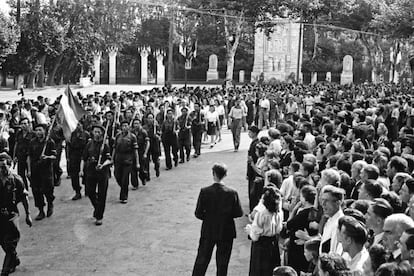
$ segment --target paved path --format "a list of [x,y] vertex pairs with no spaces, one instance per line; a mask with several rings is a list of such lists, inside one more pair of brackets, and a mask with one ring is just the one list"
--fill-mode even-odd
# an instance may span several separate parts
[[[72,194],[70,180],[64,179],[62,185],[56,189],[55,214],[50,218],[37,223],[30,229],[25,225],[22,217],[20,223],[22,235],[18,250],[22,263],[14,275],[40,275],[44,276],[75,275],[190,275],[197,251],[201,222],[194,217],[194,211],[200,187],[212,184],[211,167],[217,160],[226,163],[229,168],[229,174],[225,182],[239,192],[243,209],[248,212],[247,183],[245,179],[246,161],[246,150],[250,141],[246,133],[242,133],[242,142],[239,153],[232,152],[231,133],[226,130],[222,141],[211,150],[203,148],[201,156],[168,171],[164,170],[166,164],[162,163],[161,178],[154,178],[144,187],[140,186],[139,190],[135,191],[130,190],[129,201],[127,205],[118,204],[119,188],[112,177],[110,181],[104,224],[99,227],[95,226],[92,218],[92,209],[88,198],[75,202],[70,200]],[[250,244],[243,230],[248,218],[244,217],[236,220],[238,236],[234,244],[228,275],[248,275]],[[207,275],[215,275],[215,258],[213,254]],[[36,217],[36,210],[32,207],[32,215]],[[0,260],[5,255],[1,251]],[[31,197],[31,207],[33,202]]]

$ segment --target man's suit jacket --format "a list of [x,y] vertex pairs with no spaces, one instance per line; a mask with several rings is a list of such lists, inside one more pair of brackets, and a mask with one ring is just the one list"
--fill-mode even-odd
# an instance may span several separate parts
[[[259,142],[259,139],[257,138],[253,140],[252,141],[249,147],[248,153],[248,157],[252,157],[254,163],[256,163],[258,159],[258,157],[256,154],[256,146]],[[250,180],[254,180],[256,176],[256,172],[252,167],[248,161],[247,166],[247,175]]]
[[233,218],[241,217],[243,214],[238,195],[236,191],[220,183],[215,183],[207,187],[202,188],[200,192],[195,212],[195,216],[199,219],[203,221],[201,231],[201,238],[218,241],[229,240],[236,238],[236,230]]

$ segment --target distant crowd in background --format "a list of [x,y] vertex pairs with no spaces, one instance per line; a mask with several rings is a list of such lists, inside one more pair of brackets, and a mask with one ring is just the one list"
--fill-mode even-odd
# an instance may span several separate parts
[[[74,192],[73,201],[82,198],[82,188],[93,204],[96,225],[102,225],[109,177],[113,174],[120,187],[120,203],[127,204],[129,185],[135,190],[151,181],[150,162],[154,164],[155,176],[160,177],[160,157],[163,151],[166,171],[200,156],[203,142],[212,149],[221,141],[223,126],[232,131],[234,151],[238,151],[242,132],[247,130],[252,141],[248,151],[247,174],[251,225],[246,226],[246,231],[252,241],[250,275],[272,275],[275,268],[275,275],[371,275],[413,275],[411,268],[414,264],[414,154],[414,90],[409,84],[365,84],[348,86],[326,83],[307,85],[281,83],[270,86],[249,85],[227,88],[190,87],[184,88],[163,87],[139,92],[123,91],[84,95],[77,93],[74,98],[86,112],[74,132],[65,137],[63,121],[54,118],[58,112],[60,98],[50,99],[42,97],[0,103],[0,117],[1,123],[0,152],[7,152],[27,190],[31,188],[36,206],[39,210],[36,221],[53,215],[54,188],[59,185],[63,172],[60,166],[62,151],[66,153],[67,170]],[[11,261],[4,270],[10,270],[21,262]]]

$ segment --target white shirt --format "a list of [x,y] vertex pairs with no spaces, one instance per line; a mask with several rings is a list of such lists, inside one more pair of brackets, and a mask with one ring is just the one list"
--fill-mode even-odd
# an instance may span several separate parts
[[324,243],[330,240],[330,248],[329,253],[337,253],[341,255],[342,251],[342,245],[338,240],[338,229],[339,219],[344,216],[343,212],[340,208],[333,216],[328,219],[324,226],[321,240],[320,249],[320,253],[322,253],[322,248]]
[[365,247],[363,247],[361,251],[350,260],[349,265],[348,263],[351,272],[356,276],[362,276],[364,271],[363,266],[369,257],[369,253]]
[[270,144],[268,149],[272,151],[277,155],[275,156],[279,156],[282,149],[281,143],[280,139],[276,139],[274,140],[270,143]]
[[260,100],[260,107],[263,108],[270,109],[270,102],[269,100],[265,98],[265,99]]
[[216,112],[218,113],[219,117],[220,115],[223,116],[225,115],[225,110],[223,106],[224,105],[217,105],[219,106],[215,106]]
[[219,120],[218,115],[216,111],[212,112],[208,111],[206,114],[206,118],[208,122],[217,122]]
[[316,143],[315,136],[312,134],[308,132],[309,133],[306,133],[303,141],[306,145],[307,144],[309,150],[311,150],[315,148],[316,147]]
[[250,237],[253,241],[256,241],[262,236],[272,237],[281,232],[283,226],[282,221],[283,223],[283,213],[279,207],[278,213],[272,213],[267,210],[263,204],[262,198],[254,209],[257,212],[254,217],[253,223],[247,225],[248,233]]

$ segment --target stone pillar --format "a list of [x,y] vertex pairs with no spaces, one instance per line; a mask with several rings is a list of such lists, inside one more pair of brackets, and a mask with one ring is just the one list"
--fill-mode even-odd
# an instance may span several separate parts
[[108,49],[109,61],[109,84],[116,84],[116,58],[118,49],[115,47],[111,47]]
[[157,85],[164,85],[165,83],[165,67],[163,63],[164,55],[165,54],[161,51],[157,51],[156,53],[157,65]]
[[240,70],[239,73],[239,81],[240,83],[244,83],[245,81],[245,72],[244,70]]
[[346,55],[343,59],[343,70],[341,74],[341,78],[340,83],[341,85],[352,84],[353,82],[353,60],[352,56],[348,55]]
[[219,79],[218,70],[217,72],[218,63],[218,59],[217,55],[213,54],[209,56],[209,68],[207,72],[206,81],[216,80]]
[[311,84],[316,84],[317,82],[317,72],[312,72],[311,75]]
[[94,70],[95,72],[93,80],[94,80],[94,84],[100,84],[100,65],[102,53],[101,51],[96,51],[93,53],[94,61]]
[[327,72],[326,75],[326,80],[327,82],[331,82],[332,78],[331,72]]
[[143,85],[148,84],[148,62],[149,48],[143,47],[145,48],[140,48],[141,64],[141,84]]

